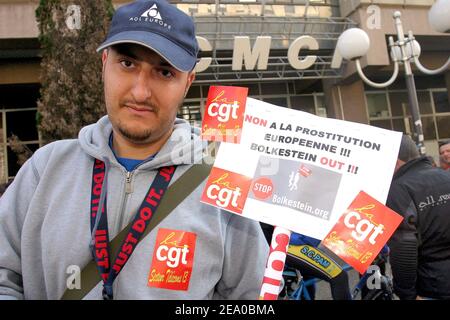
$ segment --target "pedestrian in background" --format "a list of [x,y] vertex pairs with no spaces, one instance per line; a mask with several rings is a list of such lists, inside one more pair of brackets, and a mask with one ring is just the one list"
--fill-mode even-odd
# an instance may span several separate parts
[[447,141],[440,142],[439,145],[440,165],[441,168],[445,170],[450,170],[450,140],[445,140]]
[[388,243],[391,250],[390,257],[395,293],[402,299],[450,299],[450,172],[433,167],[429,158],[425,156],[420,156],[415,144],[409,136],[403,135],[394,174],[386,205],[405,218]]

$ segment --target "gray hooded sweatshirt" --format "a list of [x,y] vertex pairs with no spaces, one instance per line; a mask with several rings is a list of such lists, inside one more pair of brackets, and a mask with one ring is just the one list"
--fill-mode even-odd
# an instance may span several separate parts
[[[90,206],[93,162],[94,158],[102,160],[107,164],[106,181],[108,226],[110,239],[114,238],[132,219],[140,206],[159,166],[178,165],[171,183],[177,180],[193,163],[201,159],[202,145],[198,133],[185,121],[177,118],[172,136],[159,152],[155,158],[140,165],[130,173],[118,163],[108,144],[113,129],[106,115],[95,124],[82,128],[77,140],[65,140],[52,143],[41,148],[24,164],[12,184],[0,199],[0,299],[60,299],[67,288],[68,279],[76,267],[82,268],[93,258],[89,246],[91,240],[90,217]],[[200,202],[204,181],[137,245],[133,253],[113,284],[114,299],[258,299],[268,253],[267,243],[257,222],[226,212]],[[176,290],[151,287],[147,285],[159,228],[195,233],[196,237],[191,276],[187,290]],[[102,284],[100,280],[96,287],[86,295],[84,299],[102,299]],[[117,253],[111,251],[111,261]]]

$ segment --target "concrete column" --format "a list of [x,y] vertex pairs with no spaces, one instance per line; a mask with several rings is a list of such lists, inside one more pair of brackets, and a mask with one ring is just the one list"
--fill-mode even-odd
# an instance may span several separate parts
[[323,85],[325,97],[325,101],[327,106],[327,113],[333,118],[367,124],[369,123],[367,114],[364,87],[362,80],[358,80],[349,84],[342,85],[334,84],[333,85],[332,80],[324,80]]
[[343,119],[343,116],[341,106],[339,91],[338,87],[335,79],[323,79],[322,82],[326,108],[327,110],[327,116],[330,118],[339,119]]
[[367,124],[369,123],[366,108],[367,110],[364,89],[363,80],[358,80],[350,84],[340,86],[340,91],[342,99],[342,107],[344,115],[344,120],[350,121]]

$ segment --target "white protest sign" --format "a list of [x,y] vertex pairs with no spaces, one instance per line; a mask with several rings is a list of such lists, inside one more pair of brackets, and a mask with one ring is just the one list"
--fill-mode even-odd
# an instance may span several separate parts
[[240,143],[221,143],[212,171],[202,197],[202,201],[243,216],[277,226],[316,238],[323,239],[358,193],[363,190],[379,201],[385,203],[396,161],[402,133],[378,128],[358,123],[320,117],[307,113],[272,105],[249,97],[246,104],[243,127]]

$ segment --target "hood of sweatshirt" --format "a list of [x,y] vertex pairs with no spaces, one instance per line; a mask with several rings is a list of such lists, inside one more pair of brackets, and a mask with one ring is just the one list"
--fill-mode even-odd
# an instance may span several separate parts
[[[160,167],[172,165],[191,164],[199,162],[202,157],[202,151],[206,148],[207,142],[200,139],[200,129],[192,127],[188,122],[182,119],[176,118],[172,135],[153,159],[140,165],[138,170],[152,170]],[[82,149],[88,154],[97,159],[116,165],[120,165],[116,159],[109,145],[109,139],[112,132],[112,126],[109,120],[108,116],[103,116],[97,123],[82,128],[79,134],[79,142]]]
[[[140,164],[135,170],[140,171],[154,170],[161,167],[175,165],[186,165],[196,163],[202,161],[203,147],[207,144],[200,139],[200,130],[196,128],[191,127],[187,120],[175,119],[173,131],[171,136],[158,152],[155,157]],[[99,224],[105,198],[108,191],[108,178],[110,165],[123,168],[118,162],[114,154],[109,145],[109,141],[112,130],[112,125],[107,116],[103,116],[97,123],[82,128],[79,134],[79,143],[81,147],[86,153],[95,158],[101,160],[105,163],[105,177],[102,186],[102,190],[99,201],[101,205],[98,206],[95,223],[91,235],[91,241],[90,246],[95,245],[94,236]]]

